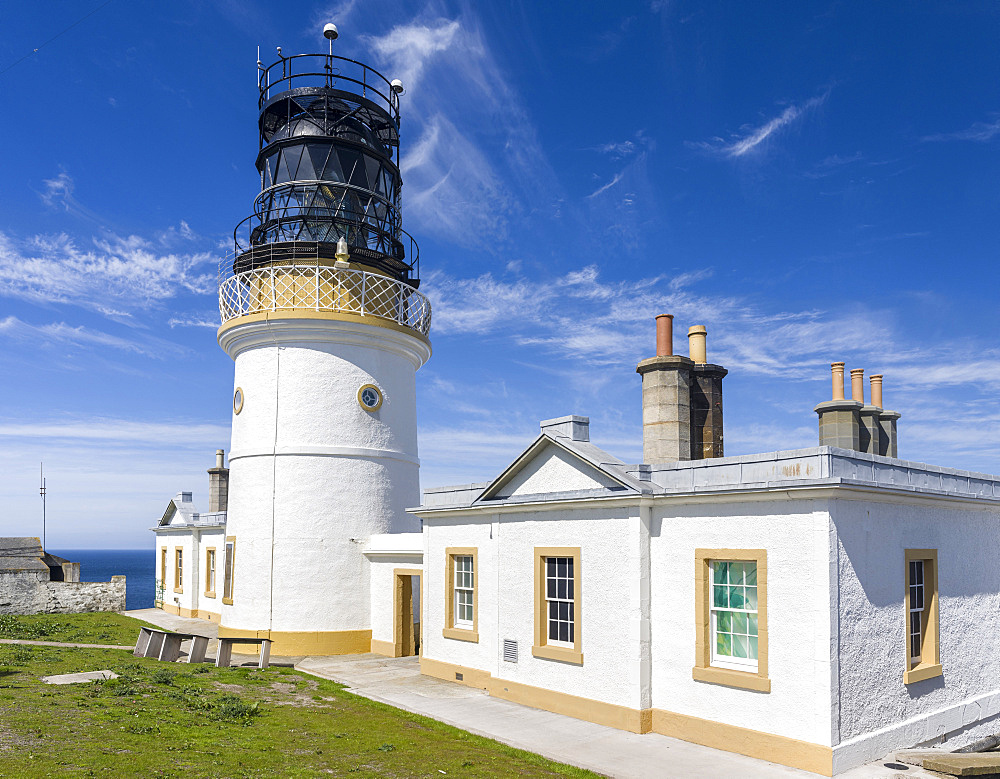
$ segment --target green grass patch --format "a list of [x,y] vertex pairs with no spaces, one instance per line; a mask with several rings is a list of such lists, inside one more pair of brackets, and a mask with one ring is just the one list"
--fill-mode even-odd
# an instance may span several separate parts
[[21,616],[0,615],[0,639],[22,639],[60,642],[123,645],[134,645],[138,636],[140,627],[156,627],[144,622],[113,612],[99,612],[83,614],[45,614]]
[[[0,776],[107,776],[236,777],[344,775],[374,777],[496,777],[595,776],[587,773],[343,691],[342,686],[287,668],[218,668],[208,665],[167,664],[134,656],[123,650],[0,645]],[[118,679],[66,686],[44,685],[41,676],[105,669],[116,671]],[[109,614],[73,615],[77,629],[86,630],[86,619],[101,623]],[[126,626],[134,637],[141,623],[132,619]]]

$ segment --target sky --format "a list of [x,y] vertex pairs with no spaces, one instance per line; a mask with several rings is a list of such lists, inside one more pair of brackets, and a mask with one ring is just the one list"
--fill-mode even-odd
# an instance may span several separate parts
[[0,535],[40,535],[39,463],[46,464],[48,545],[53,548],[152,548],[152,528],[172,495],[184,489],[207,511],[207,474],[217,448],[229,449],[234,365],[218,345],[217,269],[257,194],[256,61],[291,53],[324,51],[323,23],[339,25],[336,53],[363,60],[406,86],[401,119],[404,228],[420,242],[421,289],[433,302],[432,359],[416,376],[421,478],[424,487],[490,480],[537,435],[540,420],[572,413],[591,417],[591,440],[630,463],[642,459],[639,361],[655,353],[654,316],[675,314],[675,351],[685,354],[688,326],[707,326],[709,361],[725,365],[725,450],[728,455],[816,446],[816,404],[830,398],[830,361],[884,375],[884,405],[899,412],[899,455],[905,459],[989,473],[1000,473],[1000,364],[997,257],[1000,244],[1000,5],[995,3],[593,2],[322,2],[53,0],[0,5],[0,85],[4,158],[0,212]]

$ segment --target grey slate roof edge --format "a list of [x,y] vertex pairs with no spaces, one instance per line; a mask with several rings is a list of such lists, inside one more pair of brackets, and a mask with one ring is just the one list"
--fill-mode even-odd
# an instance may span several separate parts
[[641,494],[647,491],[652,492],[649,483],[641,482],[625,472],[623,462],[604,450],[589,442],[574,441],[567,436],[555,436],[543,431],[510,463],[468,506],[487,500],[484,496],[506,483],[519,469],[533,451],[546,443],[555,444],[621,484],[624,488]]

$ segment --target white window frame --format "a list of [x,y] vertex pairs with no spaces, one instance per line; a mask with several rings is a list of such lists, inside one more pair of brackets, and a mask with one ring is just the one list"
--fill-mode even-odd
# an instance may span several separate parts
[[[575,592],[576,578],[574,560],[574,556],[548,556],[544,558],[545,572],[545,606],[546,644],[551,646],[573,648],[575,644],[576,616]],[[568,640],[558,638],[558,629],[561,624],[568,624]],[[565,576],[559,576],[559,561],[565,561],[567,572]],[[565,612],[568,616],[565,620],[559,612]],[[553,606],[557,613],[553,619]],[[555,566],[555,576],[550,570]],[[560,583],[565,583],[565,587],[560,588]],[[552,636],[554,628],[557,638]]]
[[[717,585],[715,581],[716,563],[738,563],[742,565],[753,565],[756,573],[757,563],[752,560],[711,560],[709,568],[710,573],[709,590],[711,666],[742,671],[757,672],[759,663],[759,645],[757,650],[758,658],[741,658],[733,656],[721,655],[717,654],[718,622],[721,615],[730,614],[732,620],[736,620],[738,615],[744,615],[748,622],[751,618],[757,623],[759,614],[758,609],[722,607],[715,605],[715,586],[729,587],[728,568],[726,584]],[[759,624],[757,624],[757,636],[752,636],[748,633],[739,635],[748,635],[748,655],[751,637],[759,639]],[[756,599],[757,593],[757,584],[751,585],[740,584],[734,586],[741,586],[747,589],[752,586]],[[723,631],[733,635],[733,631]]]
[[[924,649],[923,632],[924,634],[925,590],[925,561],[921,559],[908,560],[909,572],[908,586],[909,590],[909,639],[908,643],[911,665],[921,664]],[[914,653],[914,644],[917,649]]]
[[[455,628],[473,629],[475,622],[475,557],[470,554],[457,554],[452,557],[453,570],[454,604],[453,624]],[[470,616],[467,620],[461,616],[463,607],[467,608]],[[467,563],[468,568],[462,567]]]

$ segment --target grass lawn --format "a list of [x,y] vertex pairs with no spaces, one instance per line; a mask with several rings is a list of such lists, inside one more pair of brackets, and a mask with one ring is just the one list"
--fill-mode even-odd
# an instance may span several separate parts
[[74,643],[125,645],[135,645],[141,627],[156,627],[147,623],[112,612],[103,613],[16,616],[0,615],[0,639],[22,639]]
[[[390,777],[495,776],[595,776],[472,734],[347,693],[342,686],[286,668],[253,669],[165,663],[134,657],[124,650],[0,645],[0,777],[56,776],[67,773],[88,776],[200,776],[223,777],[348,775]],[[50,632],[26,638],[94,643],[133,643],[141,622],[113,614],[22,617],[0,619],[0,637],[9,639],[11,630],[35,631],[40,623]],[[118,680],[61,686],[42,684],[42,675],[110,669],[119,674]]]

